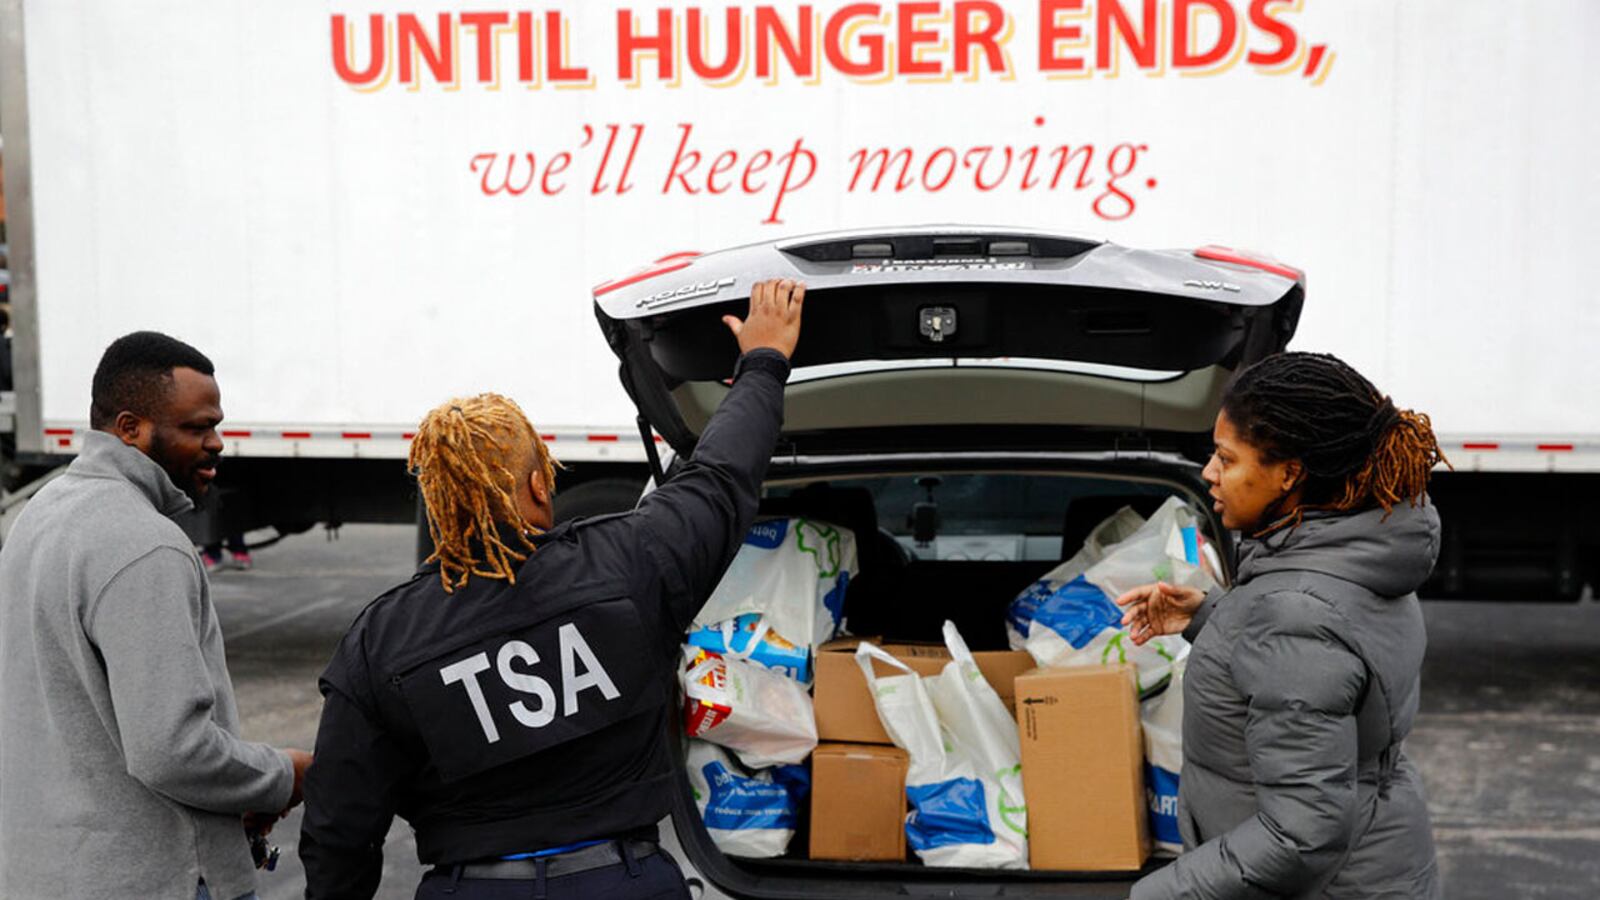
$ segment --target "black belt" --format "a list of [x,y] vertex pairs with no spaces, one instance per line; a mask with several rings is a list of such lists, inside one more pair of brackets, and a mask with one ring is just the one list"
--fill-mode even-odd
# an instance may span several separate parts
[[[473,879],[508,880],[532,880],[539,877],[542,866],[544,878],[561,877],[620,864],[625,861],[619,840],[599,844],[545,857],[505,860],[480,861],[461,865],[458,877]],[[633,858],[638,859],[658,852],[658,844],[646,841],[626,841],[627,849]]]

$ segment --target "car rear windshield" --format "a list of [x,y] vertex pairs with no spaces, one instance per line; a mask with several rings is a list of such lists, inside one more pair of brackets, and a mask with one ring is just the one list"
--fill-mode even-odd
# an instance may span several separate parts
[[798,516],[831,522],[855,532],[861,573],[844,598],[845,627],[852,633],[916,642],[940,642],[943,621],[954,620],[975,650],[1006,650],[1005,616],[1009,602],[1036,580],[1076,553],[1094,528],[1126,506],[1147,517],[1171,496],[1182,495],[1204,524],[1209,519],[1190,493],[1174,483],[1109,474],[1008,471],[956,471],[931,469],[802,481],[769,482],[762,504],[762,515]]
[[1106,477],[1004,472],[929,472],[843,479],[821,482],[776,484],[768,488],[768,498],[792,500],[800,508],[809,497],[824,493],[851,494],[870,499],[876,527],[902,546],[912,560],[960,560],[1010,562],[1063,560],[1075,553],[1090,528],[1125,505],[1146,514],[1177,491],[1169,484]]

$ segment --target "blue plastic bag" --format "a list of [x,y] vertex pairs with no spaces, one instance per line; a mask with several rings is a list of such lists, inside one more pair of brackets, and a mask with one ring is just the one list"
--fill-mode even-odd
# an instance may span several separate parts
[[810,776],[805,766],[782,766],[750,772],[738,765],[720,748],[707,742],[690,740],[687,751],[688,772],[694,797],[708,832],[719,849],[727,855],[758,858],[776,857],[785,853],[798,825],[800,808],[810,789]]

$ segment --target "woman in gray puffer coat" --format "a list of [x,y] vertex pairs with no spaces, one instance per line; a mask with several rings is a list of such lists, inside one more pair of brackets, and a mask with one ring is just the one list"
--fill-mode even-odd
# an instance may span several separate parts
[[1440,893],[1429,818],[1420,777],[1401,749],[1418,709],[1420,668],[1427,638],[1416,592],[1434,566],[1440,544],[1440,520],[1424,494],[1429,474],[1443,459],[1426,416],[1401,410],[1349,366],[1330,356],[1295,353],[1271,357],[1244,372],[1230,385],[1214,429],[1216,451],[1203,472],[1225,528],[1243,533],[1234,585],[1210,594],[1161,584],[1139,588],[1118,599],[1135,642],[1182,631],[1193,644],[1186,673],[1179,820],[1187,852],[1134,885],[1132,898],[1438,898]]

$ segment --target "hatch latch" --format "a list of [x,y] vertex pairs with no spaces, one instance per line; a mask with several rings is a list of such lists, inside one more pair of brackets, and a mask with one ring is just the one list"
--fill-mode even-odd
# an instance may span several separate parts
[[958,326],[958,311],[952,307],[924,307],[919,311],[920,323],[920,333],[932,343],[941,343],[948,337],[952,337],[956,334]]

